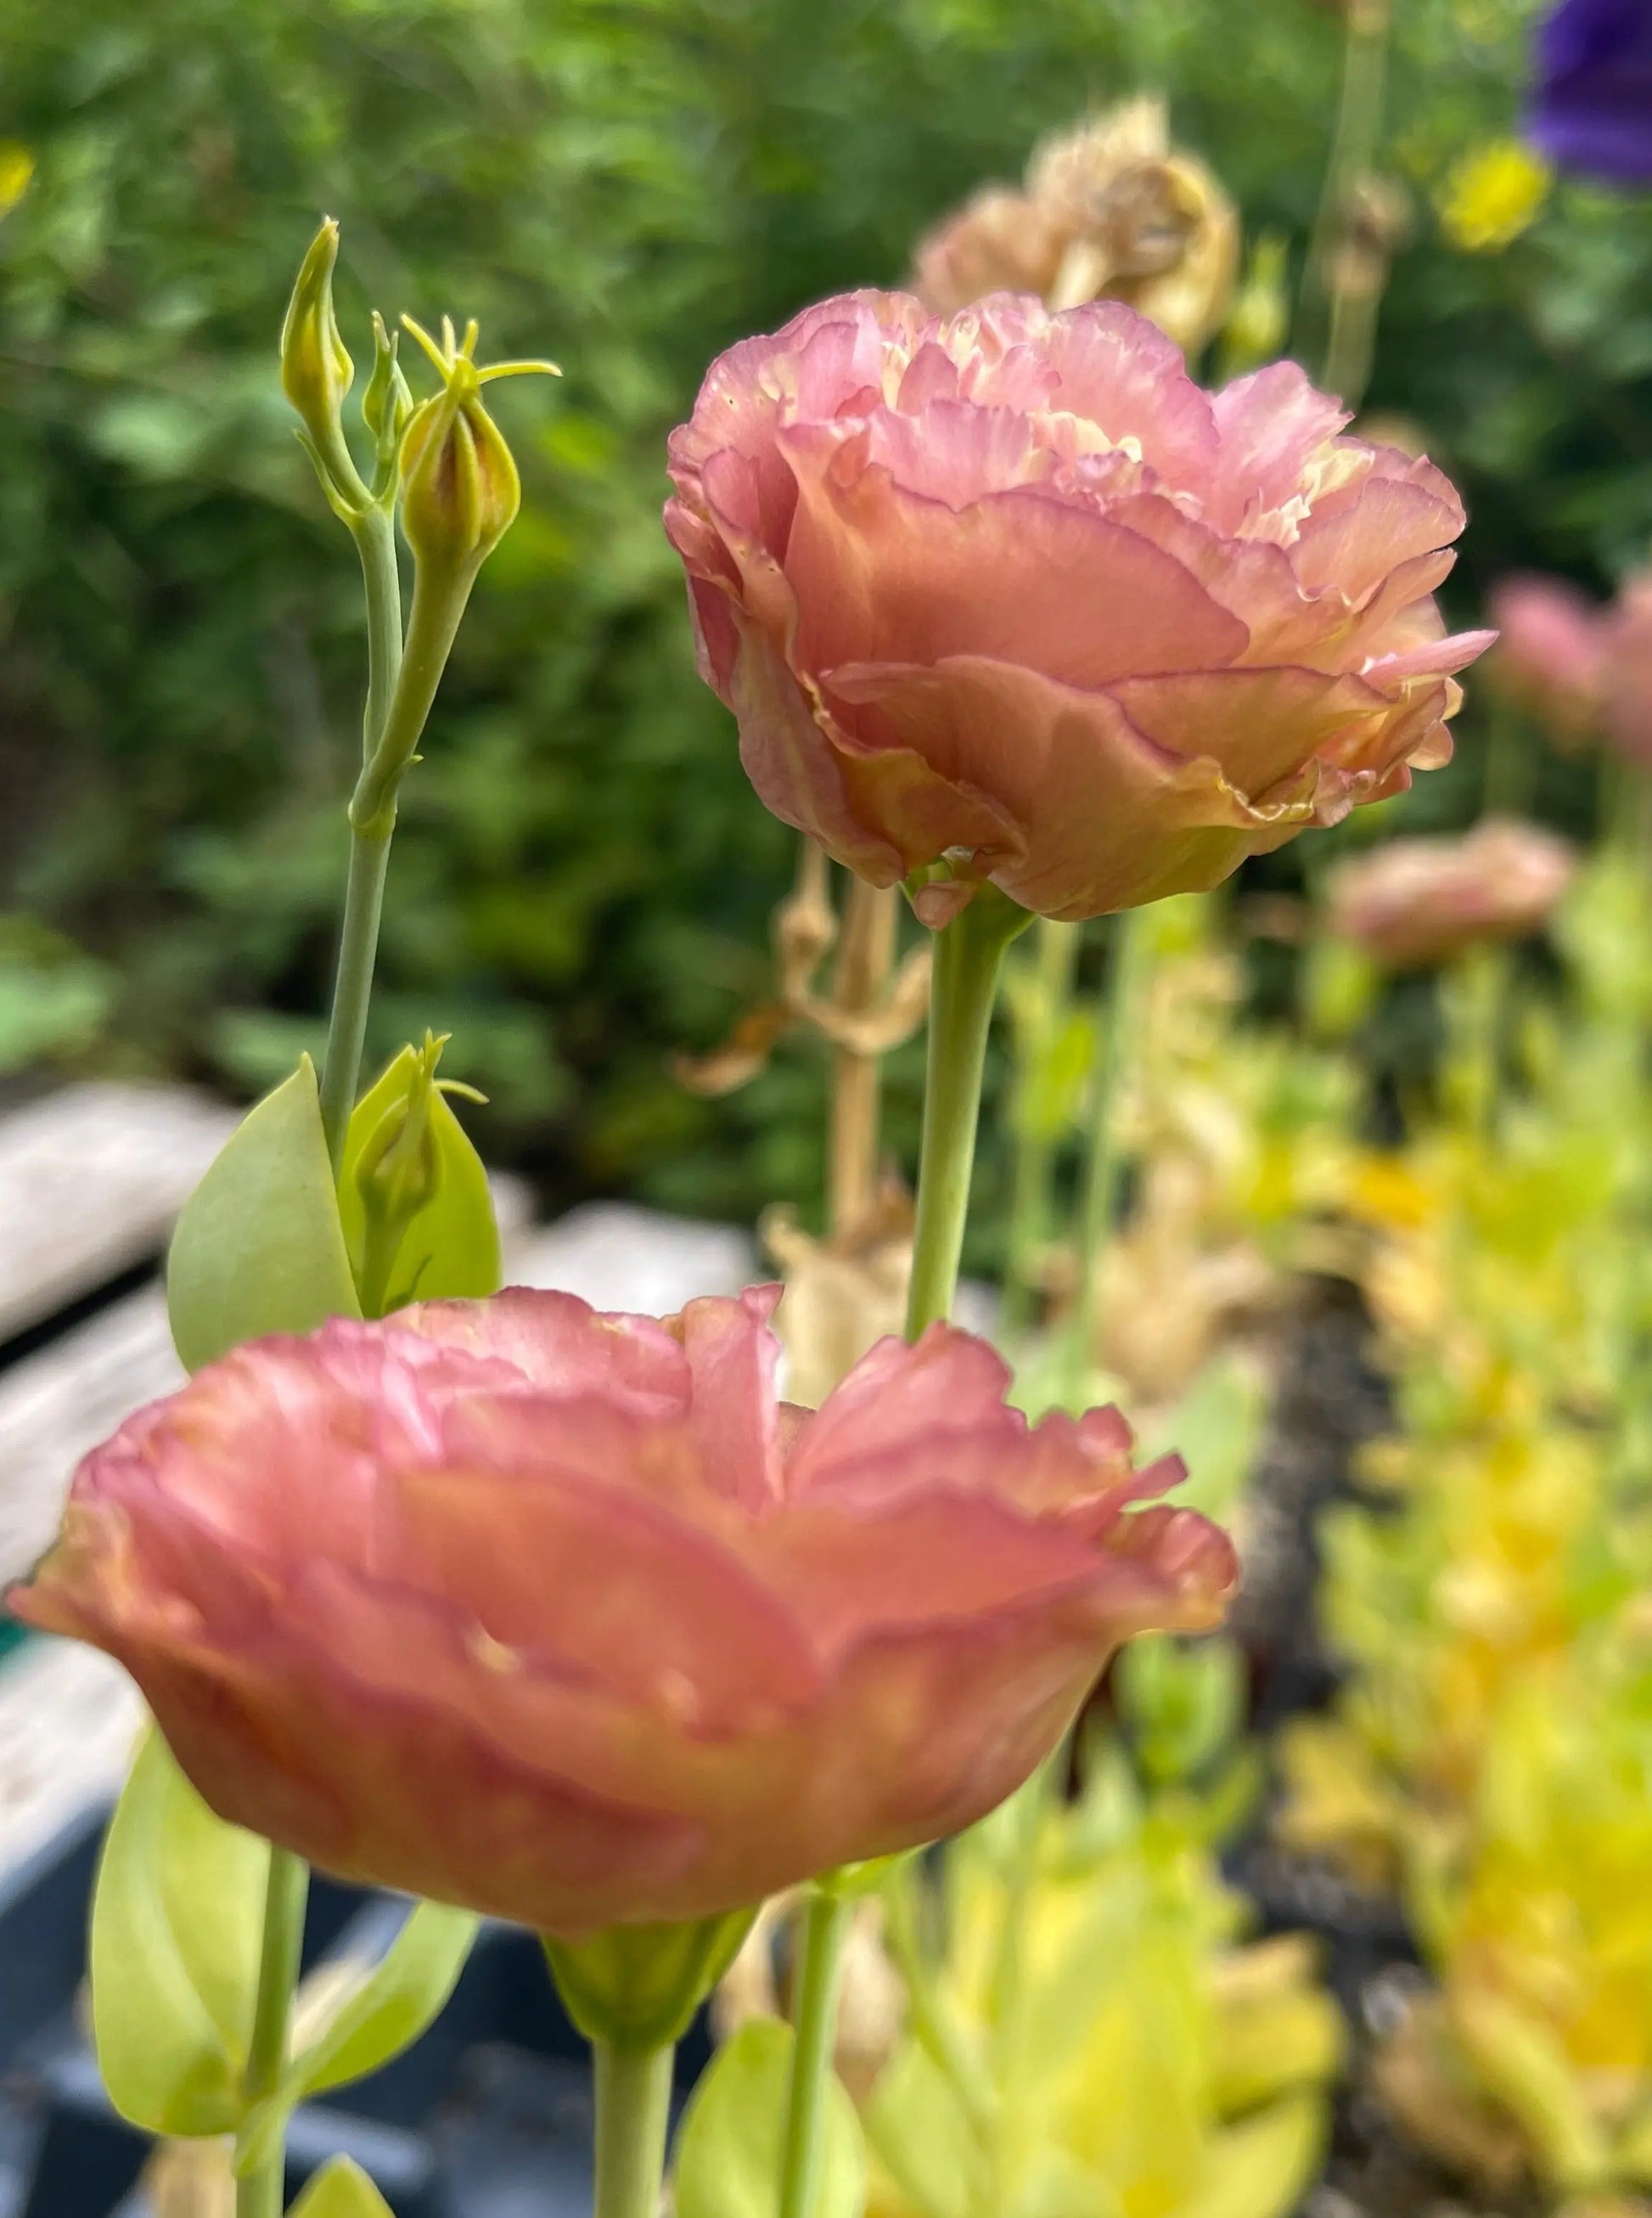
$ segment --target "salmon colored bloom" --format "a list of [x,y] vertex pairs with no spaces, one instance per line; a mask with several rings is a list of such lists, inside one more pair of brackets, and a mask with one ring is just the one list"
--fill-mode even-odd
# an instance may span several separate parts
[[1579,589],[1562,579],[1536,574],[1513,574],[1499,581],[1488,595],[1488,612],[1497,629],[1497,644],[1487,664],[1487,678],[1538,718],[1557,744],[1575,747],[1591,735],[1599,721],[1606,612]]
[[1523,937],[1541,928],[1571,884],[1576,856],[1570,845],[1531,823],[1488,817],[1465,834],[1395,839],[1368,854],[1341,862],[1327,876],[1329,929],[1389,966],[1411,967],[1438,963],[1474,943]]
[[184,1769],[214,1809],[345,1877],[472,1906],[556,1933],[724,1911],[843,1862],[895,1851],[967,1825],[1001,1800],[1049,1751],[1117,1643],[1142,1628],[1213,1624],[1235,1576],[1228,1539],[1194,1512],[1139,1504],[1181,1475],[1175,1458],[1133,1471],[1129,1429],[1114,1409],[1030,1425],[1003,1403],[1008,1372],[987,1344],[939,1325],[915,1346],[882,1341],[813,1416],[777,1400],[772,1287],[699,1302],[666,1322],[596,1312],[572,1296],[516,1289],[484,1302],[418,1304],[383,1323],[331,1323],[309,1339],[273,1338],[238,1349],[128,1422],[77,1471],[62,1539],[13,1605],[30,1623],[94,1641],[133,1672]]
[[1207,395],[1164,335],[1123,304],[1106,301],[1052,315],[1032,299],[1001,294],[942,321],[903,294],[860,292],[810,307],[776,336],[741,343],[713,364],[690,423],[672,435],[666,528],[687,568],[702,673],[738,716],[743,763],[766,805],[876,884],[945,862],[954,883],[927,887],[921,912],[941,922],[985,879],[1030,909],[1073,920],[1217,883],[1250,855],[1408,784],[1411,769],[1445,760],[1457,671],[1489,643],[1488,632],[1445,637],[1432,601],[1464,517],[1453,488],[1429,462],[1341,435],[1346,415],[1290,364],[1276,364]]

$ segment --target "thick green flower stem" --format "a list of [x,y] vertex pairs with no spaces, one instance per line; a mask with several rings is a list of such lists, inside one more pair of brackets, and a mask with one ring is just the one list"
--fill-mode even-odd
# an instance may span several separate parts
[[987,1042],[1005,950],[1032,917],[991,887],[981,887],[963,910],[937,935],[932,976],[920,1161],[906,1335],[916,1340],[930,1323],[949,1316],[956,1288],[973,1168]]
[[[308,1868],[302,1859],[281,1848],[272,1848],[253,2025],[244,2080],[247,2111],[273,2093],[286,2062],[292,1999],[299,1974],[309,1880]],[[236,2218],[280,2218],[284,2208],[285,2137],[260,2165],[237,2183]]]
[[[475,569],[425,568],[418,573],[405,640],[381,726],[366,747],[364,765],[349,809],[352,853],[329,1032],[320,1081],[321,1119],[336,1168],[357,1093],[379,932],[382,898],[399,783],[412,761],[467,599]],[[370,641],[377,622],[369,592]]]
[[[323,1127],[336,1170],[357,1091],[389,847],[388,835],[362,839],[352,830],[346,905],[319,1089]],[[363,576],[368,633],[368,683],[363,719],[362,768],[372,759],[382,736],[400,673],[403,654],[402,611],[393,509],[387,503],[369,505],[353,528]]]
[[1138,910],[1120,912],[1115,922],[1112,970],[1105,988],[1100,1021],[1079,1236],[1077,1287],[1067,1331],[1062,1398],[1073,1409],[1083,1407],[1095,1359],[1103,1266],[1116,1214],[1122,1166],[1118,1144],[1118,1119],[1125,1061],[1134,1029],[1145,952],[1143,925]]
[[349,1122],[357,1096],[393,827],[364,834],[352,829],[345,905],[328,1035],[320,1078],[320,1106],[323,1128],[336,1174],[339,1165]]
[[1037,948],[1024,1018],[1017,1039],[1016,1150],[1001,1314],[1006,1341],[1012,1344],[1033,1321],[1038,1258],[1050,1236],[1051,1193],[1057,1143],[1048,1106],[1052,1089],[1049,1064],[1067,1014],[1080,936],[1079,926],[1043,917],[1037,925]]
[[851,1905],[829,1879],[808,1890],[795,1985],[792,2016],[795,2036],[782,2164],[779,2218],[812,2218],[817,2201],[824,2137],[825,2097],[832,2065],[842,1969],[843,1945]]
[[596,2168],[594,2218],[658,2218],[668,2132],[672,2074],[673,2045],[650,2047],[598,2039],[594,2043],[596,2118]]

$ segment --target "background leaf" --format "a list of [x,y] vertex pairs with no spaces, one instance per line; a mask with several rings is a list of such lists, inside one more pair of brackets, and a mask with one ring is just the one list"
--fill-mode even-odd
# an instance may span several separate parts
[[[779,2178],[794,2035],[789,2024],[757,2017],[746,2024],[719,2050],[695,2091],[678,2138],[673,2174],[676,2218],[775,2218],[779,2201]],[[821,2172],[814,2218],[860,2218],[866,2196],[865,2151],[858,2119],[846,2091],[833,2074],[828,2083]]]

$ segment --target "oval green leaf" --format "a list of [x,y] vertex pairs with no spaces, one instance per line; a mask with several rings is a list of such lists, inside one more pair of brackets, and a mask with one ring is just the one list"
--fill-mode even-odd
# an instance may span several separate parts
[[[777,2218],[794,2036],[791,2027],[774,2019],[749,2020],[721,2049],[694,2091],[678,2136],[674,2169],[675,2218]],[[833,2073],[826,2087],[821,2166],[813,2218],[859,2218],[865,2203],[868,2170],[861,2127],[850,2096]]]
[[125,2118],[151,2132],[184,2138],[232,2130],[239,2116],[240,2082],[257,1977],[257,1933],[268,1866],[268,1845],[214,1818],[184,1780],[159,1733],[152,1732],[142,1744],[106,1836],[93,1899],[90,1955],[94,2034],[100,2071],[112,2103]]
[[167,1262],[169,1319],[180,1359],[192,1372],[244,1341],[273,1332],[306,1333],[332,1316],[360,1317],[321,1121],[314,1068],[305,1056],[293,1076],[253,1107],[216,1158],[178,1218]]

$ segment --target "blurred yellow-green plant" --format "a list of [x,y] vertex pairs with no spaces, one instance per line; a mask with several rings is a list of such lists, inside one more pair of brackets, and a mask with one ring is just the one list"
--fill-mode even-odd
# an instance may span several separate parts
[[[1246,1906],[1219,1879],[1201,1797],[1185,1788],[1142,1794],[1118,1746],[1103,1749],[1079,1800],[1055,1809],[1033,1788],[945,1852],[938,1903],[927,1900],[924,1876],[907,1867],[892,1880],[888,1917],[893,1953],[906,1984],[906,2031],[875,2081],[863,2113],[873,2159],[871,2218],[1030,2218],[1033,2213],[1119,2213],[1119,2218],[1285,2218],[1316,2172],[1328,2132],[1330,2089],[1341,2061],[1343,2033],[1335,2004],[1315,1983],[1313,1945],[1297,1934],[1245,1944]],[[1219,1698],[1194,1746],[1183,1744],[1169,1769],[1222,1738]]]
[[1589,1642],[1570,1657],[1507,1682],[1493,1719],[1477,1790],[1462,1821],[1420,1832],[1412,1845],[1406,1899],[1437,1988],[1414,2001],[1378,2064],[1379,2085],[1412,2133],[1482,2187],[1505,2190],[1529,2179],[1556,2202],[1652,2190],[1652,1909],[1644,1880],[1652,1856],[1652,1651],[1643,1612],[1639,1625]]

